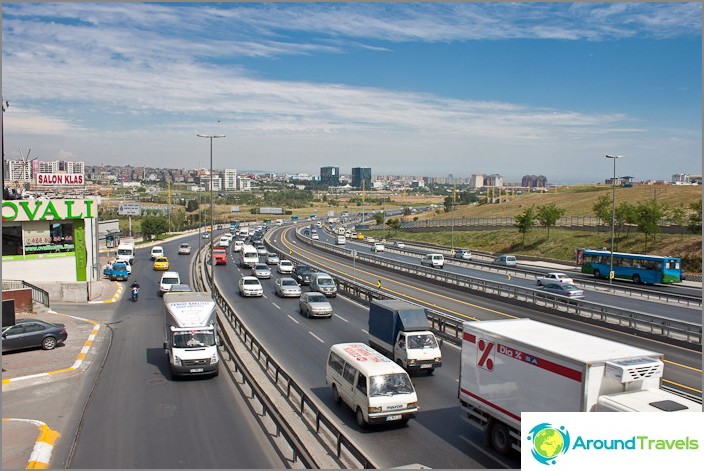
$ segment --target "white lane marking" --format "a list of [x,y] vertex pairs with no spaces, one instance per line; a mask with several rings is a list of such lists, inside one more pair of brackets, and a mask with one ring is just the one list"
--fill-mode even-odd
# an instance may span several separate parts
[[334,316],[340,319],[345,322],[349,323],[350,322],[346,319],[342,317],[337,314],[334,314]]
[[291,316],[292,315],[287,315],[287,317],[288,317],[294,322],[297,324],[299,324],[299,321]]
[[273,306],[280,310],[282,308],[280,307],[276,304],[276,303],[272,303]]
[[322,343],[325,343],[325,341],[320,338],[313,333],[309,331],[309,334],[313,336],[315,338]]
[[367,330],[363,329],[362,328],[362,332],[368,335],[369,333]]

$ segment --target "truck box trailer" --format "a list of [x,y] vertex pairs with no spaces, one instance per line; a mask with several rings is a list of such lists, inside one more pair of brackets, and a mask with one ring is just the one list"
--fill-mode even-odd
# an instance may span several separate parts
[[164,304],[166,309],[165,322],[165,333],[164,348],[169,358],[170,369],[173,377],[188,375],[218,375],[219,362],[216,305],[210,294],[201,292],[169,292],[164,295]]
[[434,334],[430,330],[425,309],[407,302],[398,300],[372,300],[369,310],[369,345],[389,357],[408,371],[425,370],[430,374],[437,368],[442,366],[442,357],[439,344]]
[[701,404],[660,389],[664,364],[662,354],[528,319],[507,319],[501,320],[463,323],[459,400],[470,422],[485,431],[485,438],[498,452],[507,453],[511,448],[520,451],[521,412],[665,411],[702,411]]

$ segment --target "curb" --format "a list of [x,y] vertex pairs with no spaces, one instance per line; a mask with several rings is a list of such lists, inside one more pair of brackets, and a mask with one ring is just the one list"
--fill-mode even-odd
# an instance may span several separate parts
[[[124,289],[123,285],[117,282],[113,282],[117,285],[117,290],[115,294],[112,298],[107,300],[90,301],[87,303],[91,304],[110,303],[117,302],[119,299]],[[82,319],[80,320],[84,320],[86,319]],[[93,321],[88,321],[91,322]]]
[[25,469],[48,469],[49,463],[55,442],[61,434],[49,428],[46,423],[36,420],[30,419],[8,418],[2,418],[3,422],[22,422],[34,424],[39,428],[40,432],[39,436],[36,441],[31,454],[27,465]]
[[77,370],[82,364],[100,329],[100,324],[94,321],[87,319],[65,314],[60,314],[49,310],[50,313],[60,315],[87,322],[92,323],[94,326],[88,338],[82,348],[76,359],[71,367],[61,369],[53,371],[18,377],[2,380],[2,391],[10,390],[10,386],[14,383],[30,379],[49,377],[53,375]]

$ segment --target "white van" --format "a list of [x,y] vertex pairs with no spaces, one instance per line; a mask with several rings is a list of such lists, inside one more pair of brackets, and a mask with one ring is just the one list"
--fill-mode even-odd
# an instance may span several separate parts
[[162,246],[155,246],[151,248],[150,256],[150,260],[154,260],[159,257],[164,256],[164,250]]
[[360,427],[370,424],[386,423],[394,421],[406,422],[411,418],[415,417],[418,410],[418,401],[415,389],[406,371],[391,360],[363,343],[344,343],[331,346],[326,366],[326,383],[332,387],[334,398],[337,403],[344,402],[355,412],[357,422]]
[[160,294],[162,295],[170,291],[171,287],[177,284],[181,284],[181,281],[179,273],[174,271],[167,271],[163,273],[159,283],[160,290]]
[[259,255],[256,248],[251,245],[243,245],[241,250],[239,251],[240,257],[240,267],[245,268],[253,268],[259,261]]
[[336,244],[339,245],[345,245],[346,243],[346,237],[343,235],[338,235],[336,239]]
[[444,255],[435,253],[425,254],[421,261],[421,265],[428,266],[434,268],[442,269],[444,265]]

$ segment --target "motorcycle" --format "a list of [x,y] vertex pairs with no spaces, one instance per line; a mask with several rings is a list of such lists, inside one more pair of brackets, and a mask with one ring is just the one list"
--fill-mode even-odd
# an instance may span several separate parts
[[131,290],[131,300],[132,302],[136,302],[138,300],[139,292],[139,288],[135,287],[132,287]]

